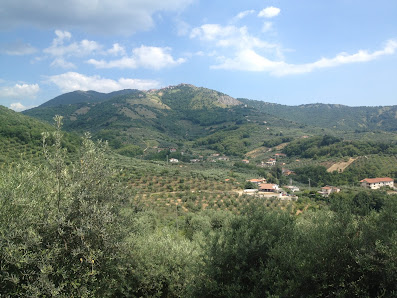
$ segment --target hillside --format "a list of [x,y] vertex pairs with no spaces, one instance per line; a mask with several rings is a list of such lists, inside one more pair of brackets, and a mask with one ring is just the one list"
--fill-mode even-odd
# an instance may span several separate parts
[[[186,84],[182,84],[155,90],[144,91],[132,90],[123,90],[106,94],[93,91],[77,91],[63,94],[36,108],[22,113],[51,123],[54,115],[64,115],[64,129],[81,134],[89,130],[95,138],[107,140],[113,148],[129,156],[141,155],[144,151],[146,158],[165,160],[166,154],[157,154],[161,148],[176,148],[180,151],[189,151],[192,158],[203,154],[206,149],[223,154],[243,157],[246,153],[258,149],[261,154],[255,154],[255,159],[259,160],[268,157],[267,148],[281,151],[275,147],[281,144],[285,145],[304,136],[317,136],[328,135],[337,137],[341,140],[372,142],[364,145],[355,144],[357,149],[345,148],[349,143],[339,143],[351,157],[362,151],[357,146],[371,147],[374,142],[389,143],[397,140],[395,132],[397,128],[397,106],[385,107],[352,107],[337,105],[318,104],[295,106],[286,106],[245,99],[236,99],[218,91]],[[312,155],[314,149],[306,156],[317,157],[330,155],[329,150]],[[334,146],[333,151],[340,150]],[[346,156],[343,152],[338,156]]]
[[[215,134],[226,132],[228,138],[234,139],[236,143],[241,142],[241,135],[252,129],[264,132],[264,123],[272,123],[273,127],[285,127],[290,124],[277,118],[250,108],[233,98],[217,91],[185,84],[181,84],[157,90],[128,92],[122,95],[118,93],[114,96],[99,94],[99,98],[95,98],[96,92],[76,92],[68,93],[51,100],[51,104],[45,104],[22,113],[49,122],[57,114],[64,116],[64,128],[69,131],[75,131],[80,133],[91,131],[96,138],[107,139],[115,149],[131,144],[137,145],[144,149],[148,147],[174,147]],[[262,140],[256,138],[255,145],[261,145]],[[62,105],[54,105],[55,102],[60,103],[62,98]],[[84,98],[88,93],[87,99],[83,103]]]
[[261,111],[297,122],[302,124],[326,128],[330,128],[338,130],[353,131],[363,131],[380,130],[393,132],[397,131],[397,106],[373,107],[352,107],[336,104],[310,104],[295,106],[290,106],[245,99],[238,99],[242,102]]
[[[47,124],[30,117],[20,114],[0,105],[0,163],[5,163],[23,160],[38,160],[42,158],[42,132],[49,132],[54,131],[53,125]],[[66,134],[64,140],[64,146],[71,152],[76,150],[79,142],[78,138],[69,134]]]

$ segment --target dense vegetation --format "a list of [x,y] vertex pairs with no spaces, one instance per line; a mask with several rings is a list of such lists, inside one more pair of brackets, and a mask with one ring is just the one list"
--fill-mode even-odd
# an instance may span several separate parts
[[[149,181],[140,173],[125,173],[112,165],[105,142],[94,143],[88,135],[83,139],[78,159],[67,166],[66,161],[68,153],[62,148],[62,135],[58,116],[56,131],[44,135],[46,140],[52,140],[44,149],[46,161],[36,166],[26,162],[16,166],[3,167],[0,172],[0,294],[13,297],[30,296],[87,297],[124,296],[143,297],[334,297],[391,297],[397,295],[397,197],[380,192],[348,192],[334,195],[326,200],[303,195],[295,206],[302,205],[298,216],[293,205],[272,205],[275,200],[249,199],[236,196],[231,198],[227,193],[234,185],[193,175],[186,181],[177,172],[164,169],[155,181]],[[168,204],[174,201],[174,209],[168,212],[169,216],[159,216],[147,199],[149,194],[154,198],[164,188],[169,190]],[[196,202],[213,193],[219,187],[220,197],[213,207],[195,208]],[[186,189],[186,185],[193,187],[204,182],[209,192],[197,193]],[[131,176],[136,177],[133,183],[123,183]]]
[[305,139],[301,139],[290,143],[283,150],[283,152],[291,156],[299,156],[305,158],[315,158],[327,156],[330,157],[359,156],[373,154],[397,154],[397,143],[393,142],[380,142],[358,141],[345,141],[340,138],[328,135],[318,136]]
[[[42,150],[42,131],[52,131],[55,129],[50,125],[29,117],[19,114],[0,105],[0,163],[7,163],[24,160],[33,160],[37,161],[41,159],[40,157]],[[62,141],[64,147],[70,152],[76,152],[78,146],[79,140],[77,136],[69,134],[66,134]],[[51,137],[48,141],[52,142],[54,141]]]
[[[66,130],[85,136],[79,142],[74,135],[61,132],[61,117],[56,117],[56,128],[0,107],[0,296],[25,297],[296,297],[397,297],[397,196],[388,189],[369,191],[357,187],[358,181],[370,177],[397,177],[397,152],[394,115],[395,107],[352,108],[332,105],[315,105],[288,107],[245,100],[238,101],[219,92],[184,84],[152,91],[124,90],[110,94],[91,92],[71,92],[24,113],[51,122],[55,114],[62,114]],[[297,200],[266,199],[243,194],[243,188],[258,188],[247,180],[260,177],[282,186],[296,184],[301,188]],[[317,189],[325,184],[342,187],[342,192],[323,197]],[[341,161],[353,161],[345,168],[330,173],[328,167]],[[269,158],[277,158],[276,167],[265,164]],[[390,132],[365,131],[379,128]],[[180,163],[167,162],[176,157]],[[286,177],[285,169],[294,170]]]
[[254,108],[269,114],[294,121],[303,125],[314,126],[325,128],[330,128],[338,130],[353,131],[366,131],[381,130],[395,132],[397,128],[397,120],[396,116],[397,106],[351,107],[337,104],[310,104],[295,106],[287,106],[278,104],[239,98],[239,100]]

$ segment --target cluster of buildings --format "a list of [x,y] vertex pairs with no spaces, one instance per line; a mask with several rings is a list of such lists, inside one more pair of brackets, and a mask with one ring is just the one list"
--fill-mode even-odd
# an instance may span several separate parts
[[[248,189],[244,190],[245,194],[257,195],[263,197],[275,197],[283,199],[288,198],[298,198],[295,196],[291,197],[286,194],[284,189],[286,189],[293,193],[301,190],[296,186],[284,186],[281,188],[276,184],[271,184],[266,182],[266,179],[262,178],[257,179],[251,179],[246,181],[253,184],[258,188],[254,189]],[[394,186],[394,179],[387,177],[381,178],[367,178],[360,181],[362,187],[372,189],[378,189],[382,187],[389,187],[393,189],[397,189]],[[342,190],[337,187],[328,185],[321,188],[321,190],[317,192],[324,197],[328,197],[331,193],[338,193]]]

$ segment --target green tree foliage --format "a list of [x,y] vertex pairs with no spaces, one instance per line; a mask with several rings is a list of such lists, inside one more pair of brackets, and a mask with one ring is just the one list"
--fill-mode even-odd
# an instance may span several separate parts
[[[61,118],[57,117],[57,131],[44,135],[44,140],[53,140],[44,147],[46,161],[37,166],[25,162],[18,165],[3,167],[0,171],[0,295],[10,297],[391,297],[397,296],[397,197],[380,192],[345,193],[332,195],[320,210],[306,211],[298,217],[285,210],[268,210],[263,199],[254,200],[236,212],[208,210],[186,214],[175,203],[171,217],[161,218],[152,211],[138,212],[138,207],[131,205],[133,195],[129,189],[118,182],[119,173],[109,166],[106,143],[94,143],[88,135],[83,139],[78,159],[70,164],[66,162],[67,151],[62,147]],[[193,204],[204,194],[185,192],[180,198]],[[234,204],[226,197],[222,197],[222,204]],[[279,176],[278,169],[274,169],[272,175]]]
[[284,153],[290,156],[300,156],[306,158],[315,158],[324,156],[333,157],[354,156],[383,153],[390,154],[397,154],[397,147],[396,143],[382,143],[376,142],[354,141],[343,141],[342,139],[327,135],[322,136],[317,136],[306,139],[295,140],[286,146],[283,150]]
[[138,146],[134,145],[127,145],[115,151],[118,153],[122,155],[128,156],[130,157],[134,157],[138,155],[142,155],[143,154],[143,150]]
[[[106,163],[105,152],[106,148],[105,144],[95,145],[87,136],[83,141],[79,160],[68,168],[64,164],[65,152],[61,147],[61,133],[58,129],[52,136],[55,140],[54,150],[48,151],[47,157],[48,163],[38,168],[25,164],[2,173],[0,189],[1,198],[0,207],[0,236],[1,240],[0,259],[1,267],[0,292],[13,296],[105,296],[112,292],[120,290],[121,284],[115,282],[123,271],[124,260],[120,259],[122,233],[119,222],[117,202],[121,201],[122,190],[113,182],[112,173]],[[56,119],[60,125],[60,118]]]
[[397,197],[389,197],[378,213],[375,208],[364,215],[354,215],[348,205],[342,206],[335,212],[325,210],[307,213],[297,218],[282,212],[266,211],[259,205],[249,211],[233,218],[228,226],[208,235],[203,258],[204,268],[199,272],[200,276],[199,282],[192,287],[193,297],[221,297],[394,297],[397,292],[397,287],[395,283],[397,250],[396,239],[396,215]]

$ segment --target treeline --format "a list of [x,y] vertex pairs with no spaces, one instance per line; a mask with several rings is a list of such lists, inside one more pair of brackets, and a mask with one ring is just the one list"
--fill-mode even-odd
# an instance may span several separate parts
[[284,210],[269,211],[260,200],[235,214],[225,211],[208,210],[183,216],[177,213],[172,218],[161,219],[154,213],[131,204],[134,190],[117,182],[118,172],[110,167],[106,157],[106,147],[103,143],[96,144],[87,137],[83,140],[80,158],[69,166],[64,165],[65,151],[61,149],[60,133],[54,133],[54,151],[46,152],[47,162],[37,167],[28,164],[0,170],[0,295],[12,297],[193,297],[390,297],[397,295],[397,233],[397,197],[376,198],[369,193],[366,197],[338,197],[326,207],[314,212],[305,212],[297,217]]
[[294,139],[291,137],[276,137],[274,138],[273,138],[266,140],[263,142],[263,146],[271,148],[279,145],[283,143],[291,142]]
[[305,158],[332,157],[336,157],[351,156],[349,157],[373,154],[378,154],[382,153],[387,154],[397,154],[397,146],[395,142],[386,143],[361,141],[344,141],[343,139],[328,135],[317,136],[306,139],[302,139],[296,140],[287,145],[283,150],[284,153],[290,156],[299,156]]

